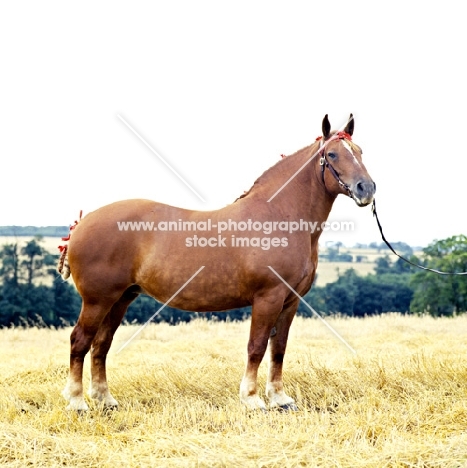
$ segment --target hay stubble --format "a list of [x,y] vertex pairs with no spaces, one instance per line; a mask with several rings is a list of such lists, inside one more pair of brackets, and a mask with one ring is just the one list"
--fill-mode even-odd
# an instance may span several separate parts
[[[126,326],[119,329],[108,360],[109,383],[113,394],[120,404],[120,410],[106,412],[94,404],[86,415],[67,412],[60,392],[65,383],[68,369],[68,339],[70,330],[18,329],[0,329],[2,391],[0,395],[0,465],[14,467],[33,466],[114,467],[118,466],[277,467],[310,466],[336,467],[433,466],[467,466],[467,390],[466,345],[467,317],[435,319],[389,314],[365,319],[332,318],[328,320],[358,352],[354,357],[315,319],[297,319],[292,326],[286,358],[284,379],[288,393],[296,399],[301,411],[295,413],[248,413],[239,405],[238,388],[244,367],[249,323],[223,323],[200,320],[182,326],[150,325],[127,349],[116,355],[115,350],[135,331],[135,327]],[[260,387],[264,393],[267,365],[260,367]],[[85,387],[89,381],[89,365],[86,361]]]

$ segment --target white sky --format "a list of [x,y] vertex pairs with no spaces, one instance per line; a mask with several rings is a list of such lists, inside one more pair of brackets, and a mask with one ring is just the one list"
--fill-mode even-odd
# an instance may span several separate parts
[[[2,160],[0,175],[0,225],[69,225],[83,208],[84,213],[116,200],[142,197],[193,209],[219,208],[233,201],[284,153],[290,154],[312,142],[320,133],[322,117],[328,112],[333,128],[339,127],[352,111],[355,117],[354,141],[364,149],[364,161],[377,186],[378,212],[388,239],[419,245],[467,231],[465,189],[467,74],[465,65],[467,34],[464,18],[455,2],[292,2],[129,2],[3,2],[0,7],[1,80],[0,97],[0,152]],[[322,239],[347,243],[381,241],[369,208],[360,209],[350,200],[340,196],[329,219],[355,221],[354,233],[326,233]],[[207,201],[203,203],[116,117],[120,113]]]

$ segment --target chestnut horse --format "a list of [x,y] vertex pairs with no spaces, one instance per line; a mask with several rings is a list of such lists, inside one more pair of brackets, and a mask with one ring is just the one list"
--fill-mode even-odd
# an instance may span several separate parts
[[[129,305],[141,292],[165,303],[186,283],[170,302],[170,306],[189,311],[221,311],[252,305],[247,364],[240,386],[240,401],[249,408],[265,410],[267,405],[258,394],[257,373],[269,342],[270,360],[266,391],[270,408],[297,409],[294,400],[284,392],[282,377],[283,361],[290,327],[300,300],[282,280],[301,296],[305,295],[313,283],[318,261],[318,244],[322,223],[326,221],[338,194],[343,193],[351,197],[359,207],[372,203],[376,187],[362,162],[362,151],[352,140],[354,124],[352,114],[343,132],[332,131],[327,114],[322,123],[322,135],[312,144],[281,160],[259,177],[250,190],[228,206],[214,211],[192,211],[141,199],[120,201],[103,207],[85,216],[73,229],[68,247],[62,254],[59,271],[65,279],[71,273],[82,300],[80,316],[71,334],[70,373],[63,395],[69,402],[67,409],[88,410],[83,394],[82,376],[84,356],[91,350],[91,380],[89,396],[109,408],[119,405],[109,391],[106,376],[106,358],[114,335]],[[190,278],[203,266],[202,270],[187,283]]]

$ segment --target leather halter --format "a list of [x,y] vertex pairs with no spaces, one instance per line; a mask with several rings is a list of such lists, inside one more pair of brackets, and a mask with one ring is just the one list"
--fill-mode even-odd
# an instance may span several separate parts
[[[347,191],[347,195],[351,198],[353,198],[353,193],[349,185],[342,181],[338,173],[326,158],[325,147],[329,142],[336,140],[347,140],[351,141],[351,135],[345,132],[337,132],[325,143],[320,142],[320,149],[318,154],[320,154],[320,159],[322,182],[327,191],[324,175],[325,169],[326,167],[336,180],[341,188]],[[321,136],[317,138],[316,137],[316,141],[322,140],[322,136]]]

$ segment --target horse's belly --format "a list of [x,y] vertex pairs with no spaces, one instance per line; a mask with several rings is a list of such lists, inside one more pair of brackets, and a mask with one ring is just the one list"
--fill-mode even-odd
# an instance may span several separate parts
[[238,274],[234,269],[219,265],[215,268],[210,265],[201,267],[197,265],[190,269],[188,265],[175,265],[171,267],[162,268],[158,271],[153,270],[151,274],[142,275],[138,283],[145,291],[159,301],[164,303],[170,300],[169,305],[176,308],[193,311],[219,311],[242,307],[250,304],[250,297],[248,285],[241,281]]

